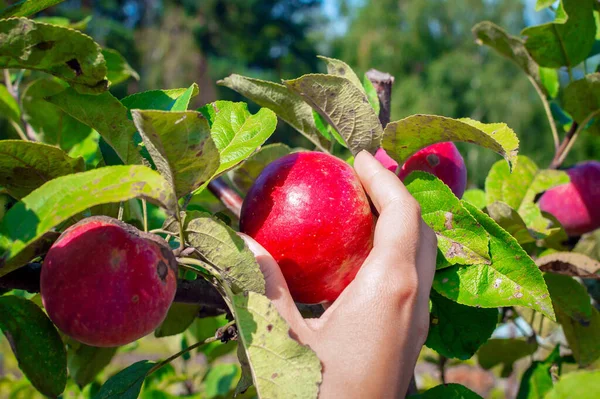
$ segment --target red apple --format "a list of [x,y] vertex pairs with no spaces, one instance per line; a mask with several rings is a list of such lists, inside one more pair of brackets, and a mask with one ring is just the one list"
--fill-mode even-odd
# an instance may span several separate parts
[[240,230],[252,237],[269,251],[280,266],[293,298],[298,302],[310,304],[321,303],[335,300],[344,289],[353,279],[372,248],[373,240],[374,220],[367,197],[359,180],[353,169],[343,161],[331,155],[319,152],[300,152],[285,156],[269,164],[257,178],[244,200],[240,221]]
[[375,158],[387,169],[395,173],[396,173],[398,167],[398,163],[388,155],[386,151],[382,148],[379,148],[375,154]]
[[467,172],[464,160],[453,142],[443,142],[434,144],[422,149],[411,156],[402,166],[398,174],[402,181],[413,171],[422,171],[430,173],[434,175],[448,185],[455,195],[460,199],[465,191],[467,180]]
[[85,344],[102,347],[120,346],[134,341],[153,331],[163,321],[174,298],[177,282],[177,266],[174,256],[167,243],[160,237],[142,232],[131,226],[109,217],[99,216],[85,219],[67,229],[52,246],[44,260],[41,275],[41,291],[42,301],[50,318],[63,333]]
[[600,227],[600,161],[585,161],[566,171],[570,178],[570,182],[548,190],[541,196],[539,203],[540,209],[553,215],[558,219],[570,236],[577,236],[596,229]]

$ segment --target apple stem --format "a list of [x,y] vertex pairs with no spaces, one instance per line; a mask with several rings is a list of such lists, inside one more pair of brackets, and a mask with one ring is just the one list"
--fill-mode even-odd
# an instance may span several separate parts
[[379,71],[375,69],[370,69],[366,74],[368,79],[371,81],[377,93],[379,99],[380,105],[379,119],[381,124],[384,128],[390,121],[390,112],[391,96],[392,86],[394,82],[394,78],[391,74]]
[[229,210],[239,219],[240,217],[243,200],[239,194],[234,190],[221,178],[216,178],[209,183],[208,186],[209,191],[219,199],[225,206]]
[[571,126],[571,127],[565,136],[563,140],[559,146],[551,163],[548,169],[556,169],[560,167],[566,158],[568,154],[572,148],[576,140],[582,131],[586,128],[588,124],[592,119],[600,114],[599,110],[588,115],[582,123],[580,124],[574,121]]

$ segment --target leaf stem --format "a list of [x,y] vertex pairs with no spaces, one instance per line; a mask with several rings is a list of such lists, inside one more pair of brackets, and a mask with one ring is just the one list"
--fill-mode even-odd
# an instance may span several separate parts
[[148,220],[147,205],[147,201],[144,199],[142,199],[142,203],[143,219],[144,232],[148,232]]
[[29,139],[24,132],[20,125],[11,119],[9,121],[12,126],[15,130],[21,139],[25,141],[29,141]]
[[549,167],[551,169],[556,169],[560,167],[566,158],[568,154],[572,148],[576,140],[580,134],[587,126],[591,120],[599,114],[600,114],[600,110],[599,110],[588,115],[584,121],[580,124],[573,122],[569,131],[564,138],[556,152],[554,157]]
[[123,220],[124,208],[124,203],[122,200],[119,205],[117,220],[121,221]]
[[555,148],[555,152],[559,147],[559,137],[555,121],[553,116],[551,110],[549,102],[541,88],[535,81],[532,77],[528,75],[530,81],[534,87],[541,101],[545,111],[550,127],[553,138]]
[[[196,343],[177,353],[162,361],[158,363],[150,369],[146,375],[147,376],[151,374],[181,356],[203,345],[214,342],[220,339],[216,336],[209,337],[202,341]],[[235,320],[229,322],[218,329],[223,331],[235,324]]]
[[173,233],[173,232],[162,229],[158,228],[160,229],[154,229],[149,231],[150,233],[155,234],[159,234],[172,235]]

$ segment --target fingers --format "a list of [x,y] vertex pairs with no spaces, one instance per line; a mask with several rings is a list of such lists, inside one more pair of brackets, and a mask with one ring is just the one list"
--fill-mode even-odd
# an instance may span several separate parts
[[277,263],[264,247],[249,236],[242,233],[237,233],[246,243],[254,255],[265,278],[266,286],[266,295],[273,303],[283,318],[293,327],[299,328],[304,321],[296,306],[292,298],[283,275]]

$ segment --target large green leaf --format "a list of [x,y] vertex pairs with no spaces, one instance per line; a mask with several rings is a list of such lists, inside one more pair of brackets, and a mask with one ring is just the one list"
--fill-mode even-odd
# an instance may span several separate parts
[[168,180],[177,196],[179,198],[193,191],[209,180],[218,170],[220,163],[220,157],[216,142],[211,136],[211,130],[208,122],[200,113],[193,111],[174,112],[133,110],[132,115],[136,126],[143,138],[145,146],[148,150],[159,172]]
[[594,44],[596,29],[593,13],[594,2],[590,0],[561,0],[561,6],[556,14],[556,21],[526,28],[521,32],[525,39],[525,46],[532,57],[540,66],[554,68],[565,66],[575,67],[587,58]]
[[274,143],[263,147],[258,151],[247,159],[240,165],[232,171],[232,180],[236,187],[240,189],[243,192],[247,192],[250,188],[256,179],[265,167],[272,162],[290,153],[291,149],[283,143]]
[[67,354],[69,375],[79,387],[84,387],[94,381],[99,373],[111,362],[118,349],[117,347],[107,348],[102,348],[90,346],[73,341],[71,346],[68,350]]
[[176,200],[167,181],[156,172],[144,166],[112,166],[60,177],[48,182],[28,195],[7,212],[0,225],[0,237],[4,237],[4,242],[0,240],[0,249],[3,253],[0,257],[0,277],[22,265],[15,262],[21,252],[41,238],[54,227],[75,215],[95,205],[123,201],[138,197],[161,206],[173,212],[176,207]]
[[159,327],[155,331],[155,337],[164,337],[179,334],[183,332],[193,323],[201,308],[202,305],[182,303],[173,303],[169,309],[166,317]]
[[423,220],[435,231],[438,238],[438,247],[446,260],[452,265],[457,264],[490,264],[489,248],[489,239],[486,232],[472,215],[462,206],[460,201],[452,192],[448,186],[434,176],[424,172],[414,172],[404,181],[409,192],[420,203]]
[[516,399],[544,399],[545,395],[553,388],[553,380],[551,374],[551,366],[560,359],[559,345],[557,346],[553,352],[543,361],[534,361],[531,365],[525,372],[521,378],[521,382],[518,394]]
[[322,150],[327,149],[327,140],[322,137],[315,125],[312,113],[312,108],[307,104],[297,95],[287,89],[284,85],[233,74],[228,77],[216,83],[227,87],[250,99],[262,107],[270,109],[280,118],[302,134],[314,144]]
[[109,92],[98,95],[90,95],[80,94],[70,88],[51,97],[47,100],[60,108],[68,114],[97,131],[116,153],[124,164],[141,164],[142,159],[134,139],[136,129],[132,121],[128,119],[128,110]]
[[4,9],[0,11],[0,18],[17,17],[25,17],[34,14],[47,8],[63,2],[65,0],[21,0]]
[[600,395],[600,384],[597,383],[600,379],[600,370],[587,370],[585,371],[576,371],[563,375],[550,392],[545,397],[545,399],[570,399],[574,398],[581,399],[597,399]]
[[536,240],[546,238],[545,234],[528,229],[527,225],[518,212],[503,202],[497,201],[487,205],[486,209],[489,216],[505,230],[509,233],[522,245],[528,243],[535,242]]
[[485,369],[490,369],[495,366],[502,365],[501,377],[507,378],[512,372],[513,366],[516,361],[526,356],[532,355],[537,350],[538,346],[536,342],[529,342],[519,339],[491,339],[479,348],[477,355],[478,361],[481,367]]
[[182,88],[163,90],[154,90],[136,93],[122,99],[121,102],[128,110],[137,109],[147,110],[178,111],[186,111],[189,104],[190,99],[199,93],[198,85],[194,83],[188,88]]
[[507,160],[512,168],[515,164],[518,151],[519,142],[515,133],[503,123],[484,124],[467,118],[459,119],[453,119],[445,117],[432,115],[414,115],[398,121],[389,123],[385,128],[383,135],[382,147],[386,150],[387,154],[400,164],[404,163],[412,154],[425,147],[439,142],[458,141],[474,143],[497,152]]
[[498,309],[487,309],[471,307],[459,304],[444,297],[432,290],[430,298],[432,303],[431,314],[431,320],[426,345],[445,357],[465,360],[471,358],[480,346],[490,338],[498,321]]
[[154,367],[155,363],[145,360],[135,363],[116,374],[106,381],[99,391],[93,397],[93,399],[137,399],[148,371]]
[[545,273],[544,278],[552,299],[555,310],[559,310],[566,315],[583,325],[588,325],[591,319],[593,306],[591,305],[590,300],[585,288],[579,283],[572,278],[568,276],[551,273]]
[[562,98],[562,104],[564,109],[571,115],[574,120],[580,124],[584,123],[591,115],[596,116],[596,122],[589,127],[594,133],[600,133],[600,124],[597,123],[597,117],[600,112],[600,73],[587,74],[583,79],[581,79],[571,82],[565,89]]
[[323,56],[317,56],[321,59],[326,63],[327,69],[327,74],[339,76],[347,79],[357,88],[366,95],[367,93],[360,80],[351,67],[344,62],[340,60]]
[[20,123],[21,111],[19,105],[15,99],[8,90],[6,86],[0,84],[0,114],[3,117],[18,123]]
[[83,93],[99,93],[107,90],[108,82],[105,78],[107,70],[100,46],[89,37],[78,31],[63,27],[36,22],[25,18],[14,18],[0,21],[0,68],[16,68],[31,69],[46,72],[56,76],[68,82],[77,90]]
[[131,77],[139,81],[139,75],[128,63],[124,57],[116,50],[104,48],[102,53],[106,62],[107,70],[107,78],[113,85],[121,83]]
[[284,81],[287,87],[299,95],[333,127],[343,138],[349,150],[355,155],[362,150],[366,150],[374,154],[381,145],[382,128],[377,115],[371,106],[364,91],[358,88],[349,80],[340,76],[317,74],[308,74],[296,79]]
[[84,167],[83,158],[74,159],[70,157],[63,151],[55,147],[43,144],[19,140],[1,140],[0,145],[0,184],[15,198],[20,199],[45,183],[57,177],[83,171]]
[[207,105],[199,110],[209,119],[211,135],[220,155],[220,164],[213,178],[231,169],[241,163],[257,150],[271,135],[276,128],[277,120],[275,113],[267,108],[262,108],[254,115],[250,114],[245,103],[235,103],[224,101],[218,101]]
[[67,361],[65,348],[55,327],[45,314],[37,305],[30,301],[16,296],[7,295],[0,297],[0,328],[8,340],[17,359],[20,368],[37,390],[50,397],[56,397],[62,393],[65,387],[67,378]]
[[477,399],[482,399],[478,394],[470,390],[464,386],[459,384],[453,383],[448,383],[450,384],[445,384],[434,387],[421,394],[408,396],[411,399]]
[[269,299],[262,295],[254,292],[246,292],[234,296],[232,299],[240,343],[245,350],[253,378],[259,397],[270,398],[317,398],[322,379],[321,372],[321,362],[315,353],[307,346],[302,345],[290,336],[290,329]]
[[446,297],[464,305],[486,307],[484,308],[506,306],[521,305],[541,312],[554,321],[555,317],[548,291],[542,275],[535,263],[512,236],[501,228],[487,215],[469,203],[463,201],[463,206],[469,211],[487,232],[490,237],[490,246],[491,264],[487,265],[455,266],[438,271],[435,275],[433,287],[438,292]]
[[489,21],[484,21],[475,25],[472,30],[478,44],[485,44],[512,61],[517,65],[532,79],[533,83],[543,91],[548,92],[542,80],[540,72],[540,68],[528,53],[524,42],[521,38],[510,35],[500,27]]

